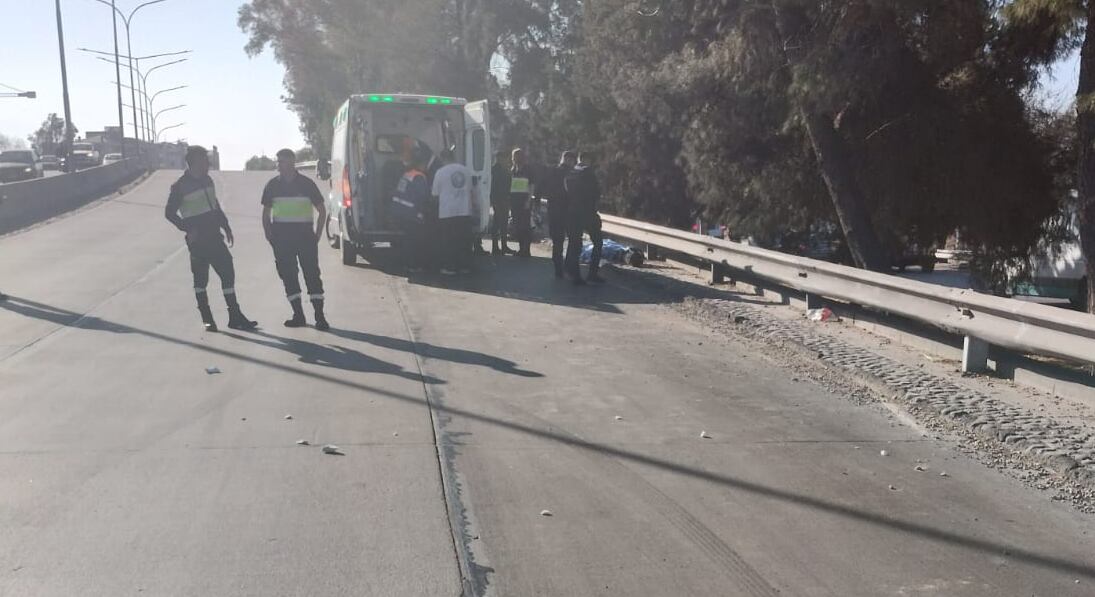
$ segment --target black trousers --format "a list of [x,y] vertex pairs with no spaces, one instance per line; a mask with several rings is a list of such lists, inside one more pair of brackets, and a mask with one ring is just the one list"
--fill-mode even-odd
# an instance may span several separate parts
[[515,195],[511,197],[510,210],[515,222],[515,235],[520,247],[520,253],[529,253],[531,246],[532,235],[531,220],[531,198],[526,195]]
[[497,244],[501,243],[504,246],[508,241],[508,228],[510,211],[508,202],[504,202],[492,203],[493,215],[493,219],[491,225],[491,233],[492,243]]
[[593,245],[589,269],[589,275],[594,276],[598,274],[603,248],[602,222],[598,213],[593,215],[573,222],[568,235],[569,239],[566,254],[566,271],[576,279],[580,276],[580,258],[583,248],[583,233],[589,233]]
[[455,270],[471,268],[471,221],[470,217],[463,216],[440,219],[439,224],[442,251],[440,258],[442,267]]
[[298,269],[303,273],[310,301],[324,301],[324,291],[318,261],[318,247],[314,232],[309,225],[274,225],[272,232],[272,243],[277,271],[283,283],[287,298],[291,301],[302,298]]
[[199,306],[208,306],[207,288],[209,280],[209,270],[211,266],[220,279],[223,293],[231,305],[235,303],[235,274],[232,256],[222,238],[197,240],[188,243],[191,270],[193,277],[193,286]]
[[[564,270],[564,245],[568,236],[569,228],[566,214],[552,213],[549,210],[549,231],[552,242],[552,260],[557,273],[562,273]],[[578,240],[580,245],[581,239]]]

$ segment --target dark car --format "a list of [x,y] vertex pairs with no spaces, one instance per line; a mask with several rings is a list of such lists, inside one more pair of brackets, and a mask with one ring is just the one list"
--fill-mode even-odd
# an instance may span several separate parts
[[0,183],[4,183],[35,179],[43,176],[43,171],[36,154],[33,150],[5,150],[0,153]]
[[62,166],[62,160],[58,157],[54,155],[44,155],[40,157],[39,163],[41,164],[43,170],[60,170]]
[[73,169],[78,170],[102,165],[103,160],[100,153],[93,144],[84,142],[85,143],[75,143],[72,147],[71,158]]

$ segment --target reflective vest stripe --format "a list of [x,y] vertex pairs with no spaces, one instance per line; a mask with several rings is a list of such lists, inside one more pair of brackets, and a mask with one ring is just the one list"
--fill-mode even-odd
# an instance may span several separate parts
[[185,219],[195,217],[220,208],[216,198],[215,193],[211,192],[209,186],[184,195],[180,203],[179,212],[181,217]]
[[526,194],[530,192],[530,179],[526,177],[513,177],[511,182],[510,191],[512,193],[522,193]]
[[305,197],[274,197],[271,209],[272,221],[276,223],[311,223],[313,219],[313,206],[310,200]]

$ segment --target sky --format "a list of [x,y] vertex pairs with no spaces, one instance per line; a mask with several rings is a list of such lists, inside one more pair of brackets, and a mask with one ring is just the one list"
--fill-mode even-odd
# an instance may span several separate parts
[[[140,9],[131,22],[134,57],[192,49],[188,62],[159,69],[147,77],[149,93],[186,84],[188,88],[161,95],[154,104],[155,111],[183,103],[187,107],[160,115],[158,128],[185,122],[183,127],[164,132],[164,140],[219,147],[222,169],[240,169],[252,154],[273,154],[282,147],[300,148],[305,145],[296,116],[282,102],[284,69],[274,59],[270,49],[252,59],[242,50],[248,39],[235,23],[242,0],[170,0]],[[37,129],[51,111],[64,115],[54,0],[0,0],[0,33],[4,55],[0,62],[0,84],[37,92],[37,99],[0,98],[0,133],[22,139]],[[97,60],[77,47],[113,52],[111,8],[93,0],[61,0],[73,122],[81,132],[118,125],[114,65]],[[127,14],[145,0],[116,0],[117,7]],[[119,18],[119,53],[126,54],[124,26]],[[127,136],[132,136],[132,110],[126,107]],[[123,88],[123,103],[130,104],[130,92]],[[143,67],[172,59],[142,61]],[[123,62],[123,83],[128,84],[128,72]]]

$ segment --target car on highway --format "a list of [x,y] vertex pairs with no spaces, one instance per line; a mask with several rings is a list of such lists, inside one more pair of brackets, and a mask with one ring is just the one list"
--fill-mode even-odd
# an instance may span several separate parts
[[0,183],[14,182],[39,178],[43,176],[43,168],[38,162],[37,154],[34,150],[22,149],[15,150],[5,150],[0,153]]
[[106,165],[118,162],[123,160],[123,156],[119,153],[112,153],[106,154],[103,158],[102,164]]
[[1058,242],[1053,242],[1048,238],[1041,239],[1029,258],[1030,279],[1020,277],[1009,290],[1011,295],[1052,299],[1067,300],[1074,309],[1083,309],[1087,303],[1087,263],[1080,244],[1079,216],[1075,209],[1062,210],[1061,216],[1066,223],[1066,238]]
[[84,142],[85,143],[76,143],[72,145],[71,159],[73,168],[78,170],[102,165],[103,159],[100,153],[93,144]]
[[58,157],[54,155],[44,155],[39,158],[39,163],[44,171],[53,170],[62,170],[62,160]]
[[317,178],[329,181],[327,235],[332,248],[341,248],[343,264],[354,264],[358,256],[380,247],[398,247],[404,235],[389,215],[393,191],[405,169],[401,155],[408,143],[437,157],[443,149],[452,149],[458,161],[473,171],[473,184],[478,187],[480,221],[475,224],[481,232],[488,224],[491,159],[491,139],[487,101],[469,102],[462,98],[423,95],[374,93],[351,96],[333,116],[334,132],[330,161],[320,160],[317,165]]

